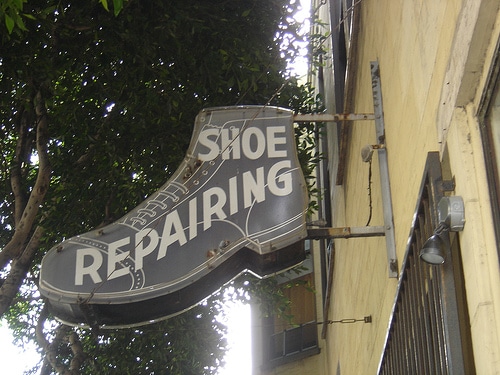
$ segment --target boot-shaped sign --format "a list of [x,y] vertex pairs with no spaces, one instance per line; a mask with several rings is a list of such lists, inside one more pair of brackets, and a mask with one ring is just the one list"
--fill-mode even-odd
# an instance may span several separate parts
[[304,257],[303,240],[306,236],[305,216],[307,205],[306,185],[297,158],[293,128],[293,113],[286,109],[264,106],[206,108],[197,116],[191,142],[183,163],[163,186],[136,208],[117,221],[105,227],[66,240],[51,249],[43,259],[41,268],[40,291],[48,300],[52,313],[65,323],[110,327],[128,326],[150,322],[176,314],[196,304],[242,272],[250,271],[262,277],[281,271],[299,263]]

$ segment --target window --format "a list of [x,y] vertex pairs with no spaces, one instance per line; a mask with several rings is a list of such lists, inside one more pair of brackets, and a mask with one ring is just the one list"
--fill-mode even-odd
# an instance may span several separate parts
[[491,97],[487,98],[486,111],[482,127],[481,127],[488,179],[488,183],[490,191],[492,211],[494,220],[495,231],[497,239],[497,245],[500,241],[500,180],[499,176],[500,154],[500,78],[498,74],[499,66],[497,61],[497,73],[492,85]]
[[398,285],[397,294],[386,339],[379,366],[379,375],[405,374],[438,374],[459,373],[474,374],[475,369],[470,336],[470,326],[465,291],[463,287],[463,276],[458,239],[454,234],[450,239],[453,248],[447,251],[445,264],[438,266],[431,266],[420,260],[418,255],[423,244],[437,225],[436,205],[445,190],[449,190],[451,186],[445,186],[441,172],[440,158],[438,152],[430,152],[428,157],[421,189],[403,265],[403,271]]
[[[314,286],[314,275],[312,271],[312,263],[309,258],[303,263],[303,269],[298,275],[293,272],[277,276],[278,282],[283,281],[283,295],[291,302],[289,310],[285,313],[292,315],[292,321],[283,317],[269,316],[262,319],[261,334],[254,337],[261,337],[262,341],[259,345],[262,349],[262,368],[268,370],[288,363],[300,360],[313,355],[319,354],[320,350],[318,344],[318,325],[316,321],[315,300],[315,295],[310,288]],[[295,285],[289,285],[292,279]]]

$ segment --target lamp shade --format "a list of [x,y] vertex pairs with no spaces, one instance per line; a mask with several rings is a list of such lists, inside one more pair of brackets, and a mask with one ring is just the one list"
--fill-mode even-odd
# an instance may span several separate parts
[[424,245],[420,252],[420,258],[424,261],[430,264],[435,265],[439,265],[444,263],[445,259],[445,253],[446,245],[444,241],[439,234],[433,234],[424,244]]

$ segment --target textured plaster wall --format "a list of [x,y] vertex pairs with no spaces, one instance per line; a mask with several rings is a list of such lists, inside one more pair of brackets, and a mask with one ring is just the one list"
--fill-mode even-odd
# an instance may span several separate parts
[[[405,252],[427,154],[431,151],[447,152],[446,163],[456,181],[455,194],[464,197],[466,213],[466,229],[458,235],[461,246],[467,299],[476,369],[477,374],[500,374],[500,277],[499,262],[493,228],[480,130],[482,109],[488,89],[500,32],[500,3],[496,0],[454,0],[444,1],[424,0],[404,1],[382,0],[361,0],[360,35],[357,50],[358,64],[353,68],[352,77],[355,86],[354,113],[373,112],[370,61],[378,60],[380,66],[391,189],[397,253],[400,268]],[[328,318],[336,320],[372,315],[373,323],[335,324],[328,326],[326,340],[320,340],[321,354],[274,370],[272,374],[358,375],[376,373],[382,352],[398,280],[388,278],[385,238],[346,239],[335,240],[335,270]],[[370,214],[368,190],[369,165],[361,160],[360,150],[364,145],[376,143],[374,123],[359,122],[352,125],[344,185],[335,187],[335,175],[331,176],[332,188],[330,192],[333,208],[333,226],[365,226]],[[374,154],[371,179],[373,215],[369,225],[383,225],[378,159]],[[333,101],[331,61],[326,60],[324,68],[325,100],[329,113],[334,113],[331,107]],[[337,141],[335,130],[329,132],[330,169],[335,173]],[[328,21],[328,5],[318,0],[312,4],[320,6],[320,20]],[[321,312],[321,298],[317,298],[317,310]]]
[[[355,72],[356,95],[355,112],[373,112],[369,61],[379,60],[383,93],[386,136],[398,259],[401,265],[404,256],[427,153],[448,149],[452,174],[456,176],[457,188],[455,194],[463,196],[466,203],[467,225],[459,236],[463,252],[465,277],[477,373],[492,374],[500,372],[499,353],[500,282],[495,239],[493,233],[477,114],[477,103],[487,81],[488,59],[492,60],[494,46],[498,37],[498,21],[487,13],[498,14],[493,1],[416,1],[362,0],[361,28],[358,51],[359,63]],[[357,318],[372,314],[373,324],[334,325],[329,330],[327,340],[328,374],[368,374],[377,372],[398,280],[388,278],[385,242],[384,238],[335,240],[337,253],[330,319]],[[374,125],[361,122],[353,125],[345,183],[343,187],[344,199],[336,202],[345,208],[345,226],[365,226],[369,214],[368,183],[368,164],[362,162],[360,152],[363,145],[375,143]],[[373,165],[372,194],[374,199],[372,225],[383,224],[377,159],[375,155]]]
[[447,145],[450,156],[450,164],[456,180],[456,194],[462,196],[464,200],[467,220],[466,229],[460,236],[468,306],[476,369],[478,374],[500,374],[500,281],[499,262],[496,250],[494,233],[491,225],[492,221],[490,206],[490,199],[487,186],[484,159],[477,117],[475,116],[476,110],[472,103],[463,108],[458,108],[454,113],[447,140]]
[[[454,25],[460,9],[460,2],[445,2],[425,1],[398,2],[388,1],[362,1],[361,29],[359,43],[359,64],[355,73],[356,95],[355,112],[373,112],[370,68],[369,61],[379,60],[381,77],[386,133],[386,146],[388,152],[397,253],[400,267],[403,258],[425,163],[427,152],[439,150],[435,121],[443,77],[454,31]],[[376,373],[383,346],[398,280],[388,278],[385,238],[341,240],[336,241],[337,252],[334,295],[332,307],[334,319],[372,315],[373,323],[334,326],[329,333],[333,355],[329,364],[330,374],[335,374],[338,366],[343,374]],[[362,226],[366,224],[369,214],[368,180],[369,166],[361,160],[360,151],[364,145],[376,143],[374,125],[360,122],[353,125],[345,185],[346,226]],[[378,161],[375,154],[372,169],[373,216],[370,225],[383,225]]]

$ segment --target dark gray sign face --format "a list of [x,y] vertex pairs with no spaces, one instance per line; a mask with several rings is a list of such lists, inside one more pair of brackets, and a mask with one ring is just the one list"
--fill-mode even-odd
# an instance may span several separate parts
[[197,303],[243,271],[250,270],[262,277],[297,264],[303,257],[302,240],[306,237],[305,216],[307,197],[305,183],[296,155],[292,112],[282,108],[250,106],[205,109],[197,116],[193,136],[184,161],[164,186],[121,219],[106,227],[66,240],[49,251],[42,261],[40,288],[42,294],[47,297],[54,314],[66,323],[100,325],[113,327],[139,324],[176,314]]

